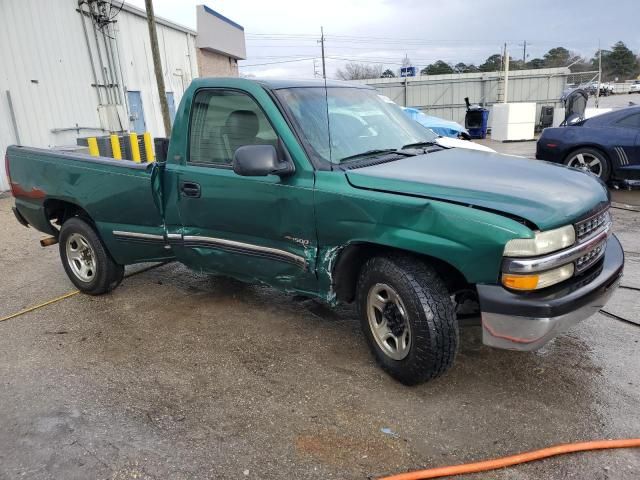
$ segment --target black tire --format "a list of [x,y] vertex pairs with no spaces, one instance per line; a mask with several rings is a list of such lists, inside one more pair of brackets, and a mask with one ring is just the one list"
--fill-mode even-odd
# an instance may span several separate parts
[[597,149],[591,148],[580,148],[569,153],[565,158],[563,162],[565,165],[569,166],[570,163],[577,155],[582,154],[590,155],[594,157],[598,158],[601,163],[602,167],[601,173],[597,176],[605,182],[609,180],[611,173],[611,165],[609,160],[605,154],[601,151]]
[[[124,266],[116,263],[109,254],[98,235],[89,223],[78,217],[73,217],[62,224],[59,239],[59,250],[63,266],[70,280],[80,291],[92,295],[99,295],[110,292],[120,284],[124,276]],[[90,257],[92,262],[92,267],[83,279],[80,273],[74,270],[79,270],[80,267],[72,267],[73,261],[77,265],[82,265],[81,261],[75,260],[69,260],[68,249],[72,249],[73,245],[77,245],[77,239],[84,239],[89,246],[91,251]]]
[[[376,257],[369,260],[362,269],[357,286],[357,301],[362,329],[372,353],[380,366],[395,379],[406,385],[415,385],[442,375],[452,366],[457,352],[459,337],[459,331],[453,303],[442,280],[430,266],[415,258],[401,255],[387,257]],[[410,332],[411,340],[405,358],[395,359],[385,352],[378,343],[370,323],[368,298],[370,293],[375,294],[380,285],[388,285],[401,300],[405,310]]]

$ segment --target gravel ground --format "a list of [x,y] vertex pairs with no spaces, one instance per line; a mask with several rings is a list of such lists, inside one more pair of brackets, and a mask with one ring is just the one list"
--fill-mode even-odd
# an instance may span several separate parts
[[[328,479],[363,479],[412,469],[477,460],[560,443],[590,439],[640,436],[639,327],[598,314],[534,354],[495,350],[482,345],[478,326],[463,328],[460,353],[453,369],[441,379],[410,389],[395,382],[374,366],[350,306],[333,310],[320,303],[286,295],[271,289],[198,275],[177,264],[169,264],[126,279],[112,294],[100,297],[78,295],[0,324],[0,479]],[[73,290],[60,264],[56,247],[40,248],[38,231],[21,227],[10,214],[11,198],[0,199],[0,317]],[[637,479],[640,471],[640,453],[621,449],[557,458],[492,473],[459,477],[470,479]],[[640,288],[640,215],[616,209],[615,228],[627,253],[625,286]],[[618,315],[637,319],[640,315],[637,291],[620,289],[606,308]]]

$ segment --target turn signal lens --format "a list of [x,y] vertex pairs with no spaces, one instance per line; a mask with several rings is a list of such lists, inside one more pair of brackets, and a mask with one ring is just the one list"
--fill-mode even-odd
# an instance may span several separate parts
[[503,274],[502,279],[503,285],[508,288],[516,290],[535,290],[537,287],[539,279],[539,275],[521,275]]
[[561,282],[573,276],[574,272],[574,264],[569,264],[558,268],[537,274],[527,275],[519,275],[502,273],[502,282],[505,287],[515,290],[535,290],[544,288]]
[[575,231],[573,225],[568,225],[557,229],[540,232],[536,232],[534,238],[526,239],[514,239],[507,242],[504,251],[504,256],[509,257],[516,257],[537,256],[563,249],[572,245],[575,243]]

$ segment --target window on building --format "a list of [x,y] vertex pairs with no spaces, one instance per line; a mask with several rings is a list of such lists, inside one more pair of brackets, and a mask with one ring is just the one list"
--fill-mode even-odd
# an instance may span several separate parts
[[195,97],[191,119],[189,163],[226,167],[231,166],[234,153],[242,145],[269,144],[276,146],[277,142],[277,135],[263,112],[253,99],[247,95],[239,92],[223,90],[205,90],[199,92]]

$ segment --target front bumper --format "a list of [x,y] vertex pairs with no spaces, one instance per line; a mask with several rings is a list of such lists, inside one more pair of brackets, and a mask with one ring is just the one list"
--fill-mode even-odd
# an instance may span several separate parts
[[539,292],[521,293],[511,292],[498,285],[477,285],[480,302],[483,332],[483,343],[492,347],[526,351],[537,350],[559,334],[599,311],[607,302],[617,287],[623,272],[624,254],[621,246],[615,235],[611,235],[607,242],[603,259],[584,273],[571,280]]

